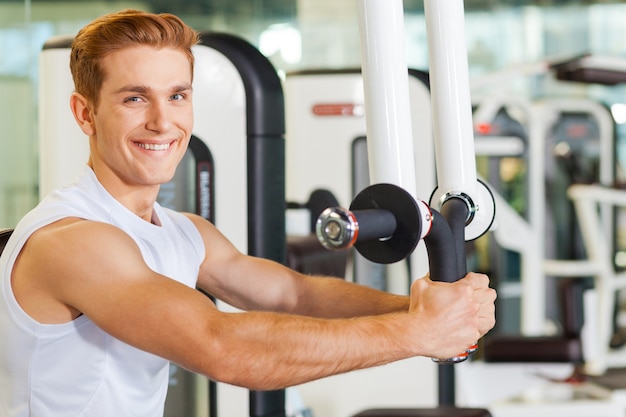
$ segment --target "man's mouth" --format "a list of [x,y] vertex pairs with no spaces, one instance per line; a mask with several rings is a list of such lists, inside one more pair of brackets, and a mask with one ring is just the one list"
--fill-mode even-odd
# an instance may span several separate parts
[[156,144],[144,143],[136,143],[136,145],[146,150],[155,151],[164,151],[169,149],[171,145],[171,142],[167,143]]

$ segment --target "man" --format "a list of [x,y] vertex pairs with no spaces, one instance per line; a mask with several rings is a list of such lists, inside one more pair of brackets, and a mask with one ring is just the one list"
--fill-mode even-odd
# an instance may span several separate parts
[[[274,262],[243,255],[210,223],[195,215],[176,213],[155,203],[160,184],[170,180],[189,143],[193,122],[192,103],[193,57],[190,47],[197,42],[197,34],[173,15],[125,11],[99,18],[79,32],[73,44],[70,64],[76,89],[70,100],[71,111],[90,143],[90,157],[83,173],[70,185],[51,194],[19,223],[0,260],[3,299],[0,303],[0,415],[5,416],[162,416],[170,361],[215,380],[259,390],[277,389],[336,374],[378,365],[414,356],[451,357],[466,349],[494,326],[494,294],[485,275],[471,273],[454,284],[432,282],[426,277],[413,283],[410,297],[389,294],[340,280],[307,277]],[[246,312],[228,313],[217,310],[211,300],[195,290],[195,286]]]

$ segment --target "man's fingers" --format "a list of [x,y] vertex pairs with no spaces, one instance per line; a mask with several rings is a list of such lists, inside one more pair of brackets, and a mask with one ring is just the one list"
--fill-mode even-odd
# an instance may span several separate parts
[[469,272],[465,278],[470,285],[475,289],[485,288],[488,287],[490,282],[488,276],[484,274],[472,272]]

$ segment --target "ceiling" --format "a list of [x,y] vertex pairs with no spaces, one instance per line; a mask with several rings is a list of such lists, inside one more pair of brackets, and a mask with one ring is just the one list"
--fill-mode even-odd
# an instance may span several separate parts
[[[196,13],[208,14],[213,13],[221,13],[225,15],[237,16],[258,15],[262,17],[281,16],[292,16],[296,14],[297,0],[181,0],[177,1],[167,0],[144,0],[153,6],[153,10],[159,12],[164,11],[183,14]],[[464,0],[465,10],[485,10],[504,7],[541,6],[549,7],[560,6],[621,3],[621,1],[611,0]],[[404,0],[405,9],[412,11],[422,11],[424,0]],[[59,0],[0,0],[0,2],[24,2],[28,1],[32,3],[47,2],[53,2]],[[109,0],[118,4],[121,0]],[[85,0],[73,0],[77,2]],[[69,0],[64,0],[65,4]]]
[[[235,1],[229,0],[187,0],[174,2],[170,0],[146,0],[160,9],[180,12],[199,11],[207,12],[218,11],[229,13],[241,13],[245,14],[261,12],[265,15],[295,14],[297,6],[297,0],[239,0]],[[465,10],[482,10],[501,7],[542,6],[552,6],[583,5],[613,3],[620,3],[620,1],[611,0],[498,0],[464,0]],[[404,0],[405,10],[423,10],[423,0]]]

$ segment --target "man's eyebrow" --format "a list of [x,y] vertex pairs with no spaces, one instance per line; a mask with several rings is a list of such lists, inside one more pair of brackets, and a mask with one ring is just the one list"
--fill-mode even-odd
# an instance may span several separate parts
[[192,84],[188,83],[190,84],[185,83],[185,84],[175,86],[172,90],[174,92],[193,91],[193,89]]
[[[127,85],[119,88],[114,92],[115,94],[126,93],[135,93],[146,94],[152,91],[152,88],[144,85]],[[176,85],[171,88],[171,92],[180,92],[184,91],[193,90],[192,85],[187,83],[184,84]]]
[[137,93],[146,93],[150,91],[151,90],[149,87],[141,85],[126,85],[119,88],[114,92],[115,94],[132,92]]

